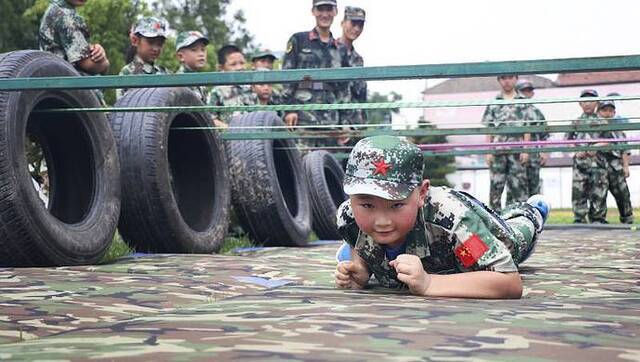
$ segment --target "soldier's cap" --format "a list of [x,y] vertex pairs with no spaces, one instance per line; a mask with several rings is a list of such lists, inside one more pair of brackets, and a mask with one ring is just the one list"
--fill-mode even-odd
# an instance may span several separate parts
[[366,15],[366,14],[365,10],[359,7],[346,6],[345,8],[344,15],[344,20],[361,21],[365,21]]
[[210,43],[209,39],[200,32],[198,31],[187,31],[179,33],[176,39],[176,51],[190,46],[194,44],[199,41],[203,41],[206,46]]
[[532,89],[531,90],[535,89],[535,88],[532,83],[532,82],[525,80],[524,80],[517,83],[516,88],[519,92],[520,91],[528,89]]
[[343,187],[344,191],[347,195],[363,194],[377,196],[389,200],[404,200],[422,183],[424,164],[422,151],[416,146],[393,136],[376,136],[363,139],[358,142],[350,153],[346,169]]
[[603,100],[598,103],[598,110],[602,109],[609,106],[614,108],[614,109],[616,108],[615,103],[613,100]]
[[270,50],[266,49],[260,49],[252,56],[251,60],[252,62],[260,59],[267,58],[271,58],[274,62],[277,58]]
[[331,5],[337,7],[337,0],[313,0],[313,7],[315,7],[323,5]]
[[621,96],[621,94],[617,92],[612,92],[610,93],[609,93],[605,96],[609,97],[612,97]]
[[135,24],[133,28],[133,33],[145,37],[150,38],[161,37],[166,38],[167,26],[164,20],[158,18],[152,17],[143,17],[138,20]]
[[592,89],[585,89],[581,91],[580,96],[581,97],[598,97],[598,93],[596,90]]

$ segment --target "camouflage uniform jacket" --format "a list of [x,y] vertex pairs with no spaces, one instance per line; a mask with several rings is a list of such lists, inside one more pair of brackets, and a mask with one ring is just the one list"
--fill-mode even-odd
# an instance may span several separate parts
[[[250,86],[246,85],[232,85],[228,86],[217,86],[212,89],[209,96],[208,105],[213,106],[241,106],[254,105],[258,104],[258,100],[255,94],[251,90]],[[214,112],[215,117],[227,123],[234,117],[243,113],[243,112],[238,111],[233,112]]]
[[89,42],[90,35],[88,27],[83,18],[78,15],[74,7],[68,4],[66,0],[50,0],[50,4],[45,13],[41,21],[38,38],[40,50],[51,52],[73,64],[89,57],[91,50]]
[[[137,55],[133,58],[133,61],[123,67],[118,75],[137,75],[146,74],[150,75],[157,74],[171,74],[166,68],[153,64],[145,62]],[[117,89],[116,94],[118,99],[125,93],[127,89]]]
[[[529,105],[532,110],[536,121],[529,123],[530,125],[535,126],[546,126],[546,119],[544,115],[540,109],[533,105]],[[537,133],[531,133],[531,141],[543,141],[548,140],[550,136],[548,132],[541,132]]]
[[[499,272],[514,272],[518,270],[515,261],[521,251],[516,250],[516,244],[511,237],[504,221],[471,196],[446,187],[430,187],[425,205],[419,212],[413,229],[406,237],[406,254],[417,255],[422,261],[423,267],[428,273],[447,274],[481,270],[487,270]],[[360,230],[353,216],[350,201],[348,200],[339,207],[337,214],[338,231],[345,241],[353,247],[365,261],[370,271],[384,287],[398,287],[403,285],[398,281],[396,272],[389,264],[383,247],[379,246],[371,237]]]
[[[317,30],[313,29],[312,31],[296,33],[289,39],[283,61],[282,69],[303,69],[338,68],[348,66],[343,48],[338,46],[337,42],[332,36],[327,44],[321,40]],[[306,104],[310,103],[329,104],[344,102],[349,100],[348,87],[344,84],[332,82],[307,82],[284,84],[283,100],[285,104]],[[299,125],[330,124],[341,124],[338,110],[323,111],[299,112]]]
[[[205,104],[206,104],[208,100],[208,94],[207,87],[205,86],[194,86],[189,88],[200,98],[204,105]],[[185,73],[192,73],[196,72],[192,70],[182,63],[179,68],[176,72],[176,74]]]
[[[357,81],[351,81],[348,86],[348,96],[350,97],[349,101],[352,102],[363,103],[367,102],[367,82],[363,80],[359,80]],[[353,46],[349,50],[340,37],[338,41],[340,47],[344,48],[341,53],[346,56],[346,62],[349,67],[364,67],[364,62],[363,57],[359,54]],[[353,110],[351,111],[344,111],[344,117],[349,117],[349,124],[365,124],[367,119],[365,110]]]
[[[574,166],[586,170],[595,167],[606,167],[606,158],[604,152],[598,151],[595,156],[588,156],[580,159],[574,156]],[[614,136],[609,132],[602,132],[598,131],[588,132],[578,132],[572,131],[565,134],[565,139],[570,140],[586,140],[604,138],[611,138]],[[603,124],[607,122],[600,119],[596,113],[589,114],[583,113],[578,119],[572,122],[572,124]]]
[[[486,108],[481,122],[487,127],[498,127],[519,126],[524,127],[528,125],[533,121],[537,120],[533,108],[525,104],[514,104],[510,105],[491,105]],[[523,141],[523,134],[502,134],[493,136],[493,142]],[[518,94],[513,98],[517,100],[526,99],[522,95]],[[498,100],[504,100],[503,94],[499,94],[496,98]]]

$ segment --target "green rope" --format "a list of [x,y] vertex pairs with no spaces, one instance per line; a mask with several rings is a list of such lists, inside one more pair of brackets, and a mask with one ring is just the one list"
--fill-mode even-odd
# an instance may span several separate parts
[[[115,113],[130,112],[147,112],[170,113],[197,112],[218,112],[222,113],[239,112],[270,111],[302,111],[333,110],[374,110],[408,108],[447,108],[476,107],[498,105],[537,104],[575,103],[585,101],[585,98],[567,97],[561,98],[531,99],[498,100],[456,101],[432,101],[398,102],[362,103],[314,104],[270,105],[228,106],[182,106],[160,107],[116,107],[52,109],[34,110],[38,113],[69,113],[82,112],[86,113],[109,112]],[[627,101],[640,99],[640,94],[630,96],[600,97],[589,97],[589,101],[611,100],[616,101]]]

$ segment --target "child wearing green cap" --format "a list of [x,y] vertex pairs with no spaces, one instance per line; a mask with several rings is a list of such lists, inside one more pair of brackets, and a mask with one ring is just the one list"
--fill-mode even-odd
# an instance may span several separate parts
[[418,147],[392,136],[377,136],[364,139],[357,143],[349,156],[344,183],[344,191],[350,198],[338,208],[338,230],[346,242],[337,253],[338,263],[335,274],[336,285],[340,288],[362,289],[367,285],[372,274],[381,286],[393,288],[408,288],[412,294],[428,296],[478,298],[520,298],[522,294],[522,283],[517,266],[529,257],[533,250],[550,208],[540,195],[533,196],[527,202],[512,205],[498,215],[470,195],[445,187],[432,187],[428,180],[423,180],[423,155]]
[[[168,74],[169,72],[163,67],[156,65],[155,62],[161,54],[166,38],[167,27],[164,21],[160,19],[152,17],[145,17],[138,20],[134,25],[130,33],[130,39],[131,45],[135,50],[135,55],[130,63],[124,66],[118,75],[155,74]],[[126,89],[118,89],[116,93],[119,99],[124,93]]]
[[[176,73],[191,73],[201,71],[207,65],[207,47],[210,40],[199,31],[187,31],[179,33],[176,39],[176,56],[180,62],[180,66]],[[198,95],[202,102],[206,104],[208,97],[207,87],[203,86],[195,86],[190,88]]]

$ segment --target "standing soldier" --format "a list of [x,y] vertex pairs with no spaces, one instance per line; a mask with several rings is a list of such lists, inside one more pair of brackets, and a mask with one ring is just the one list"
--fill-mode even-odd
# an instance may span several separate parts
[[[341,37],[338,40],[339,45],[344,48],[343,54],[346,54],[346,60],[349,67],[364,67],[364,62],[363,57],[357,52],[353,44],[360,36],[364,29],[366,13],[363,8],[346,6],[344,18],[341,24],[343,32]],[[367,83],[363,80],[349,82],[349,95],[351,102],[365,103],[367,100]],[[366,123],[366,113],[362,110],[355,110],[353,111],[345,111],[345,117],[350,120],[350,124],[362,124]]]
[[41,21],[38,37],[40,50],[51,52],[73,64],[80,71],[91,75],[104,74],[108,71],[110,65],[103,47],[99,44],[89,44],[90,35],[88,27],[84,20],[76,11],[76,7],[83,6],[85,2],[66,0],[50,0],[50,4]]
[[[540,167],[545,165],[549,155],[545,153],[533,153],[529,155],[529,161],[526,167],[528,196],[532,196],[540,193],[541,189],[540,176]],[[517,84],[517,90],[525,98],[530,99],[535,95],[534,91],[535,89],[533,85],[530,81],[522,81]],[[534,113],[535,117],[535,121],[528,123],[532,126],[546,126],[546,120],[544,115],[539,108],[534,105],[530,105],[530,107]],[[546,141],[549,137],[549,133],[545,132],[531,133],[531,141]],[[507,192],[507,205],[514,201],[510,189]]]
[[[525,153],[517,154],[510,154],[502,153],[498,150],[495,155],[487,153],[486,160],[490,170],[490,207],[499,213],[501,209],[501,197],[504,190],[505,182],[510,191],[514,202],[525,202],[528,197],[527,179],[525,166],[529,160],[529,155]],[[528,105],[513,104],[511,105],[491,105],[486,108],[482,120],[483,125],[492,128],[497,128],[518,126],[523,127],[531,121],[536,120],[532,110]],[[518,75],[501,75],[496,78],[501,87],[501,92],[495,99],[500,100],[524,99],[524,97],[518,94],[515,88],[518,79]],[[530,141],[530,133],[516,134],[486,135],[487,143],[519,141]]]
[[[602,152],[594,151],[581,151],[574,154],[573,161],[572,202],[574,217],[574,223],[606,223],[606,198],[608,189],[607,162]],[[579,103],[584,113],[572,124],[603,124],[596,112],[598,101],[588,101],[588,97],[598,97],[597,91],[590,89],[586,89],[581,92],[580,97],[586,100]],[[581,140],[602,138],[601,132],[577,132],[573,131],[568,133],[565,138],[571,140]]]
[[[630,155],[628,151],[620,150],[603,151],[603,153],[607,161],[607,174],[609,190],[614,197],[619,211],[619,218],[621,223],[632,224],[634,220],[632,207],[628,185],[625,179],[630,176],[629,167],[629,159]],[[617,121],[616,114],[616,107],[614,101],[600,101],[598,108],[598,115],[602,120],[606,120],[609,124],[613,124]],[[611,138],[626,138],[624,131],[610,131],[604,133]]]
[[[310,31],[296,33],[289,39],[283,62],[283,69],[301,69],[338,68],[347,64],[331,32],[330,28],[337,13],[337,0],[313,0],[312,14],[316,20],[316,26]],[[338,83],[307,81],[298,83],[288,84],[284,86],[284,103],[289,104],[338,103],[346,97],[346,89]],[[336,125],[340,124],[339,112],[335,110],[313,111],[287,112],[284,119],[286,124],[291,127],[298,125]],[[338,144],[335,140],[314,139],[316,140],[305,140],[306,146],[328,146]]]

